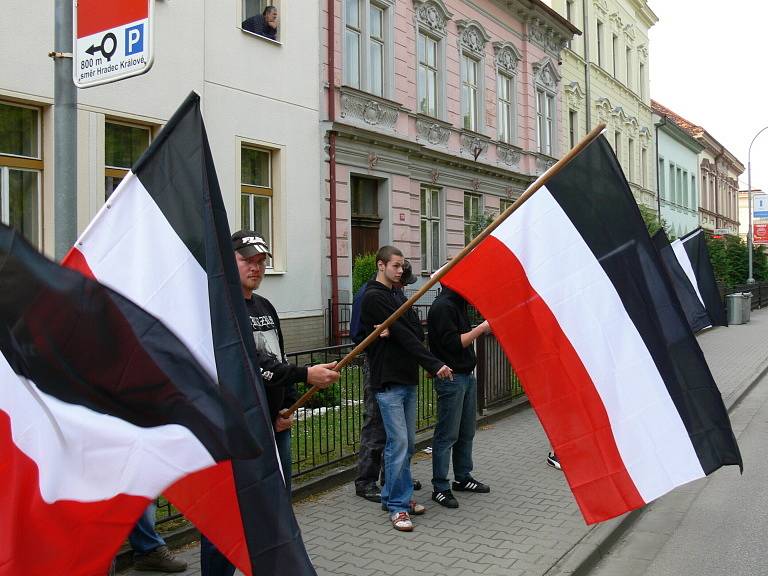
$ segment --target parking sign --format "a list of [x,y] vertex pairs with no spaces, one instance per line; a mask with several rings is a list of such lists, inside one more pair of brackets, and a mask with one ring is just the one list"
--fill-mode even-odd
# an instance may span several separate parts
[[125,0],[115,1],[93,0],[73,0],[74,63],[73,68],[73,80],[76,86],[83,88],[112,82],[145,73],[151,68],[153,61],[153,42],[152,17],[154,0]]

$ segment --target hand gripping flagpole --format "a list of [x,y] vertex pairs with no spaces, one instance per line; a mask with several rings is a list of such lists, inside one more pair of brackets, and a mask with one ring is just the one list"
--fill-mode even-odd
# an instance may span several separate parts
[[[537,191],[604,131],[606,124],[601,122],[593,129],[566,154],[534,181],[518,199],[504,211],[454,257],[432,275],[430,279],[415,293],[340,361],[333,367],[337,372],[350,364],[352,360],[365,350],[385,330],[399,318],[449,271],[457,264]],[[315,385],[300,397],[282,416],[288,417],[305,404],[320,388]]]

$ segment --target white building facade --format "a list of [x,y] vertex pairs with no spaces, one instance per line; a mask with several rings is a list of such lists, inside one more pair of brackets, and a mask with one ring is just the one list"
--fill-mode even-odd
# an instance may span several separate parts
[[649,45],[648,30],[659,20],[645,0],[547,0],[548,4],[583,32],[580,36],[574,37],[563,52],[562,71],[565,101],[561,111],[563,127],[562,142],[563,149],[569,149],[597,124],[603,122],[607,125],[606,137],[614,149],[637,202],[653,209],[657,207],[655,172],[653,161],[655,147],[649,85]]
[[705,147],[676,123],[676,115],[670,115],[668,109],[653,101],[654,120],[658,141],[657,170],[659,205],[661,216],[674,236],[680,237],[699,226],[699,155]]
[[[149,73],[111,84],[78,90],[77,123],[77,226],[80,233],[190,91],[198,92],[231,228],[250,227],[264,235],[275,254],[260,292],[274,303],[283,320],[289,350],[303,349],[321,343],[324,326],[321,281],[321,159],[318,152],[319,96],[319,4],[255,0],[193,0],[182,2],[156,1],[154,8],[155,62]],[[42,251],[52,256],[54,239],[54,103],[53,63],[47,54],[54,48],[54,3],[7,0],[4,11],[16,16],[0,20],[0,200],[2,221],[18,227]],[[260,12],[268,3],[278,6],[279,24],[275,40],[243,30],[243,20]]]

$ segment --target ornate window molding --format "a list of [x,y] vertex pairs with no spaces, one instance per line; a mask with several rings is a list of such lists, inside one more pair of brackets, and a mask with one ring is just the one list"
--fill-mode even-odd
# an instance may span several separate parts
[[446,29],[447,21],[451,19],[453,15],[441,0],[414,0],[415,18],[417,24],[427,29],[441,38],[445,37],[447,32]]
[[585,98],[585,94],[577,80],[565,85],[564,90],[570,108],[580,108]]
[[636,38],[636,29],[634,25],[630,23],[625,26],[623,30],[625,36],[625,40],[627,44],[634,45]]
[[496,144],[498,163],[512,170],[520,170],[520,161],[522,157],[522,152],[518,149],[514,147],[501,144]]
[[459,34],[459,48],[479,59],[484,57],[485,47],[487,43],[491,38],[479,22],[472,20],[460,20],[456,22]]
[[624,25],[622,20],[618,12],[614,12],[610,14],[609,19],[613,25],[615,29],[620,30],[624,30]]
[[642,44],[637,47],[637,51],[640,57],[641,62],[647,62],[648,58],[648,49],[646,44]]
[[606,0],[593,0],[593,3],[597,10],[604,15],[608,15],[608,6]]
[[399,108],[396,104],[369,94],[346,87],[341,87],[341,117],[356,123],[394,131],[399,113]]
[[495,58],[495,63],[499,72],[514,76],[517,72],[519,63],[523,58],[516,46],[510,42],[493,42],[493,46]]
[[424,141],[432,145],[439,146],[445,146],[449,139],[451,132],[448,126],[429,117],[423,117],[417,116],[416,123],[417,141]]
[[460,138],[460,152],[468,154],[473,157],[479,158],[482,155],[486,154],[488,149],[490,140],[487,138],[471,133],[462,132]]
[[534,81],[536,85],[543,87],[552,92],[557,92],[557,86],[561,79],[561,76],[556,67],[549,58],[544,58],[544,59],[532,65],[534,73]]

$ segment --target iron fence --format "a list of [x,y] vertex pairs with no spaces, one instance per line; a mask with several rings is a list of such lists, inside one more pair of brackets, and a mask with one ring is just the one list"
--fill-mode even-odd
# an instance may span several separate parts
[[757,282],[752,284],[745,283],[731,286],[727,286],[720,284],[718,286],[723,303],[725,309],[725,296],[735,293],[744,292],[752,292],[751,309],[754,310],[759,309],[768,305],[768,282]]
[[[352,303],[338,303],[335,308],[331,299],[328,299],[326,308],[324,312],[325,316],[327,337],[328,346],[337,346],[351,343],[350,332],[350,323],[351,319]],[[413,305],[413,308],[417,313],[422,324],[426,325],[428,311],[433,301],[439,293],[439,289],[430,289],[419,299],[418,303]],[[405,297],[409,298],[418,291],[416,289],[404,288]]]

